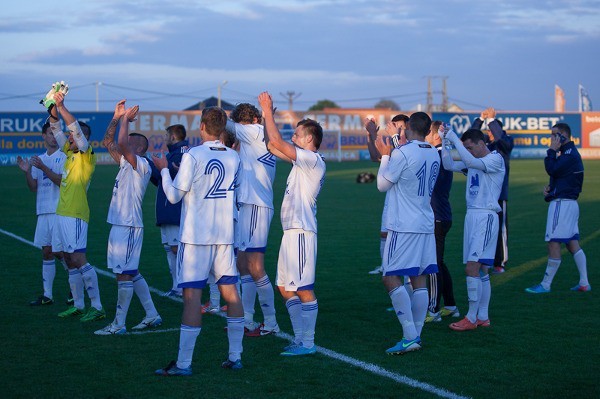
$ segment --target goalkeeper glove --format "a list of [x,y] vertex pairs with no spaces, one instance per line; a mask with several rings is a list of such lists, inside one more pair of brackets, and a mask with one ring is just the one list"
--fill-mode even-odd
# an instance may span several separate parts
[[52,87],[46,95],[40,102],[40,104],[43,104],[48,110],[49,113],[51,109],[55,104],[54,93],[61,92],[65,97],[67,94],[69,89],[67,84],[63,81],[52,83]]

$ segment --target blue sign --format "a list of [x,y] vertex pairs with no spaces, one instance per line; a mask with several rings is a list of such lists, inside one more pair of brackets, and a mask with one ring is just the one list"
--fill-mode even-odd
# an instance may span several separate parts
[[[577,113],[501,113],[496,114],[496,119],[502,122],[505,131],[514,138],[515,147],[512,153],[512,158],[536,158],[545,157],[551,138],[551,127],[557,123],[567,123],[571,128],[573,140],[577,146],[581,148],[581,115]],[[442,113],[434,112],[431,119],[450,124],[455,132],[460,135],[470,128],[475,118],[479,117],[479,113]],[[488,126],[484,125],[482,129],[486,130]]]

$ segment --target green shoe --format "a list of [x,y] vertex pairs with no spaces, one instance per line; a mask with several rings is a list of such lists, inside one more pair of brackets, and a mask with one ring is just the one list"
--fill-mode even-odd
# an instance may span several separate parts
[[79,320],[82,322],[95,321],[99,320],[104,319],[106,318],[106,314],[104,309],[98,310],[94,307],[90,307],[89,311]]
[[58,314],[58,317],[64,318],[75,317],[81,317],[84,313],[84,309],[79,309],[75,307],[71,307],[66,310]]

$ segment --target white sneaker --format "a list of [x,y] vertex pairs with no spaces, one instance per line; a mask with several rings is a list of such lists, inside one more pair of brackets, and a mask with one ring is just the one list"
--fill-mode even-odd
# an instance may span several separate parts
[[383,270],[382,266],[379,266],[374,269],[368,272],[368,273],[373,275],[382,273],[383,271]]
[[101,329],[94,332],[95,335],[121,335],[126,333],[126,328],[124,327],[125,326],[121,327],[116,326],[112,323],[107,326],[106,327]]
[[262,336],[279,333],[280,331],[278,324],[273,325],[275,326],[267,326],[265,325],[260,328],[260,335]]
[[136,331],[143,330],[149,328],[158,326],[162,324],[162,318],[158,314],[156,317],[143,319],[140,323],[132,328],[132,330],[138,330]]

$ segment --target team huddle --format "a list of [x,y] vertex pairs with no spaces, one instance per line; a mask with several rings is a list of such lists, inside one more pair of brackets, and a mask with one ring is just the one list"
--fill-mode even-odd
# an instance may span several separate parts
[[[304,356],[316,353],[314,338],[319,305],[314,290],[317,255],[316,201],[325,178],[325,161],[318,152],[324,133],[319,123],[309,119],[299,121],[290,142],[283,139],[275,122],[273,100],[266,91],[258,96],[259,109],[250,104],[238,104],[229,117],[219,106],[203,109],[200,127],[201,144],[190,148],[183,125],[168,126],[165,137],[168,152],[147,158],[148,140],[143,134],[129,132],[129,123],[137,119],[139,108],[119,100],[102,142],[119,167],[106,220],[111,226],[107,249],[107,265],[117,277],[117,303],[114,320],[94,333],[98,335],[125,335],[128,309],[135,293],[146,312],[144,319],[131,330],[147,330],[163,324],[139,267],[144,232],[142,203],[149,181],[157,186],[156,217],[172,280],[167,296],[182,297],[183,305],[178,358],[154,373],[164,376],[190,376],[192,359],[204,312],[226,311],[229,351],[222,368],[242,369],[243,337],[278,334],[273,285],[265,271],[264,258],[273,211],[273,186],[277,159],[292,163],[281,207],[282,238],[274,284],[285,302],[293,330],[293,340],[282,349],[281,356]],[[467,317],[449,325],[455,332],[491,326],[488,310],[491,294],[489,270],[503,269],[507,258],[505,241],[508,156],[499,140],[507,135],[494,119],[496,112],[489,108],[481,116],[495,133],[491,144],[476,124],[459,138],[452,130],[421,112],[396,116],[381,135],[372,118],[365,122],[371,159],[380,162],[376,187],[386,195],[382,219],[381,247],[383,283],[402,328],[402,339],[385,352],[400,354],[421,349],[421,333],[426,321],[440,321],[442,316],[460,316],[452,291],[452,280],[443,259],[445,237],[452,223],[448,197],[454,172],[466,173],[467,181],[463,256],[469,305]],[[49,305],[54,302],[52,288],[56,272],[55,258],[60,260],[68,272],[70,292],[68,309],[57,315],[62,318],[78,317],[83,323],[105,319],[96,272],[86,259],[89,212],[87,192],[96,164],[96,155],[89,144],[90,126],[76,120],[64,104],[69,85],[57,81],[42,101],[50,114],[41,131],[47,153],[27,159],[17,158],[31,191],[36,191],[37,222],[34,243],[42,248],[43,294],[30,305]],[[573,253],[581,278],[574,291],[591,291],[587,276],[585,255],[579,245],[577,199],[583,183],[583,165],[567,124],[559,123],[552,128],[552,142],[544,165],[551,179],[543,194],[550,203],[546,233],[550,257],[543,282],[525,290],[531,293],[546,293],[559,266],[561,242]],[[253,320],[256,296],[265,319],[261,324]],[[202,306],[202,292],[207,284],[211,290],[209,304]],[[86,292],[92,305],[86,311],[84,297]],[[220,308],[221,296],[228,305]]]

